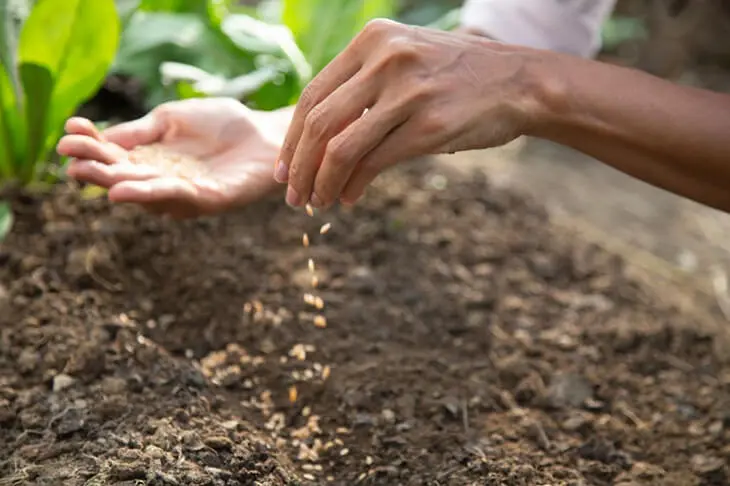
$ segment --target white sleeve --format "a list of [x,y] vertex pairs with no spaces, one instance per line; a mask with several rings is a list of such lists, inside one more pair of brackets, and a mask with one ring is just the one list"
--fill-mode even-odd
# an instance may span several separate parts
[[584,57],[594,57],[601,48],[601,29],[604,22],[612,13],[616,0],[465,0],[461,13],[461,26],[479,31],[501,42],[566,53]]

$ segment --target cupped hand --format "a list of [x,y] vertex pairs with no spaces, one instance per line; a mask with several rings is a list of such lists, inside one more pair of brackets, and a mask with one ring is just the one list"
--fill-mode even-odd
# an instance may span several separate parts
[[[66,134],[59,142],[57,151],[72,158],[67,171],[69,177],[107,188],[110,201],[140,204],[151,212],[179,218],[187,218],[218,213],[259,200],[277,190],[278,186],[272,179],[272,171],[291,117],[291,109],[268,112],[252,111],[236,100],[227,98],[209,98],[168,102],[159,106],[142,118],[111,127],[100,133],[90,120],[74,117],[66,122]],[[200,160],[205,170],[191,176],[151,160],[147,163],[132,162],[135,147],[154,146]]]
[[288,183],[287,203],[297,207],[309,202],[316,207],[327,207],[339,200],[351,204],[361,197],[367,185],[383,170],[399,162],[418,156],[500,146],[521,135],[529,119],[528,112],[531,104],[525,95],[527,78],[523,76],[528,56],[535,56],[533,51],[505,45],[472,35],[449,33],[382,20],[369,23],[350,45],[309,83],[297,104],[276,170],[276,181]]

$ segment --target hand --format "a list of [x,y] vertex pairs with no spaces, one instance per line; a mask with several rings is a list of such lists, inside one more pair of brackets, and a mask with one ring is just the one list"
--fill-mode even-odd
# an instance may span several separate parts
[[336,58],[306,87],[296,108],[276,170],[276,181],[288,182],[287,203],[298,207],[309,201],[314,207],[328,207],[337,200],[351,204],[361,197],[367,185],[384,169],[404,160],[418,156],[500,146],[521,135],[529,118],[528,110],[534,105],[526,97],[528,79],[524,78],[528,59],[535,51],[524,48],[512,47],[471,35],[449,33],[380,20],[369,23],[341,54]]
[[[108,196],[111,201],[136,203],[157,214],[166,214],[176,218],[185,218],[214,214],[261,199],[279,188],[271,176],[291,115],[289,108],[273,112],[252,111],[234,99],[210,98],[169,102],[159,106],[142,118],[114,126],[100,133],[89,120],[77,117],[67,120],[66,133],[57,146],[58,153],[73,157],[67,172],[70,177],[109,189]],[[162,148],[202,160],[203,174],[186,175],[176,167],[166,168],[157,161],[146,163],[132,163],[132,151],[135,147],[159,144]]]

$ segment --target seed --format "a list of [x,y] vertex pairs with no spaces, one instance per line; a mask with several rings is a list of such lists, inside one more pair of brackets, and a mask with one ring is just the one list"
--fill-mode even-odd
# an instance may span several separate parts
[[328,232],[330,230],[331,226],[331,224],[329,223],[325,223],[320,229],[320,234],[324,234]]
[[305,204],[305,208],[307,215],[311,217],[314,215],[314,211],[310,203]]
[[331,370],[330,366],[326,364],[322,370],[322,379],[325,380],[330,376]]
[[306,304],[314,306],[316,304],[316,300],[315,296],[309,293],[305,293],[303,297],[303,299]]
[[308,265],[310,273],[315,271],[315,265],[313,259],[310,258],[308,261]]
[[302,242],[304,247],[308,247],[309,245],[309,238],[307,234],[308,233],[304,233],[302,237]]
[[289,389],[289,401],[292,403],[296,402],[298,394],[297,392],[297,388],[295,386],[291,386]]
[[320,297],[315,297],[314,299],[314,303],[313,303],[316,308],[320,310],[323,309],[324,305],[324,302],[322,298]]
[[312,276],[311,283],[311,285],[313,288],[317,288],[318,286],[319,281],[317,276],[315,275],[316,276]]
[[365,461],[368,466],[372,465],[373,463],[373,458],[371,456],[367,456]]
[[303,473],[303,478],[309,481],[313,481],[315,480],[315,476],[311,475],[313,474],[306,473],[304,475]]
[[340,456],[344,456],[348,455],[350,449],[344,448],[340,451]]
[[314,325],[320,328],[324,328],[327,326],[327,322],[325,317],[320,315],[317,315],[314,319]]
[[360,474],[357,479],[360,483],[361,482],[367,477],[367,473],[364,472]]

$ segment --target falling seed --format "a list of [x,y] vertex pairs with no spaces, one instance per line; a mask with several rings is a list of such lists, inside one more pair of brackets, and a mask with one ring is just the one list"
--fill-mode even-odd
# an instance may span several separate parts
[[328,232],[330,230],[331,226],[331,224],[329,223],[325,223],[320,229],[320,234],[324,234]]
[[325,317],[321,315],[317,315],[314,319],[314,325],[320,328],[325,328],[327,325],[326,319]]
[[311,285],[313,288],[317,288],[318,286],[319,281],[317,276],[315,275],[316,276],[312,276],[311,283]]
[[309,238],[307,234],[308,233],[304,233],[302,237],[302,242],[304,247],[309,247]]
[[313,259],[310,258],[308,261],[308,265],[310,273],[315,271],[315,265]]
[[307,203],[305,206],[305,208],[307,215],[311,217],[314,215],[314,211],[311,205],[312,204]]
[[297,392],[297,388],[295,386],[291,386],[289,389],[289,401],[292,403],[296,402],[298,394]]
[[322,298],[320,297],[315,297],[314,300],[313,304],[317,309],[322,310],[324,307],[324,302]]
[[325,380],[330,376],[331,370],[330,366],[329,365],[325,365],[322,371],[322,379]]

